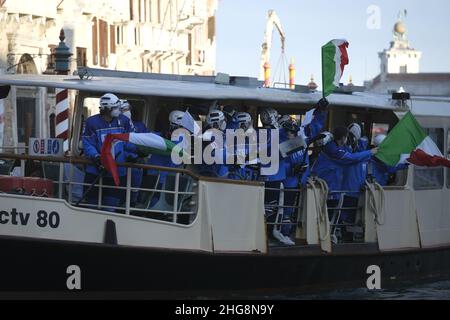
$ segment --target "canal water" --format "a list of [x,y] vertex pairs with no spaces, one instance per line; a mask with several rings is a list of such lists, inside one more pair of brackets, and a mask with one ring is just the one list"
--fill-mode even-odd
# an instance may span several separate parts
[[450,300],[450,279],[432,282],[415,284],[408,284],[401,287],[377,290],[369,290],[365,288],[355,289],[349,289],[337,290],[312,294],[291,294],[288,296],[278,296],[266,297],[271,299],[304,300],[358,300]]

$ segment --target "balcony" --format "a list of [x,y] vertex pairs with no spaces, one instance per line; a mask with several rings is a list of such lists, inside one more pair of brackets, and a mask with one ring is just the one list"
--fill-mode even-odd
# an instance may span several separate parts
[[19,1],[13,0],[0,0],[0,7],[4,8],[8,14],[17,14],[21,17],[26,16],[30,16],[32,19],[39,18],[55,19],[57,15],[57,7],[60,1],[61,0],[47,0],[43,2],[42,1],[28,0],[23,0]]
[[201,18],[203,17],[192,15],[194,16],[181,17],[179,22],[178,23],[177,32],[182,32],[187,30],[191,30],[196,26],[201,25],[205,23],[205,19]]

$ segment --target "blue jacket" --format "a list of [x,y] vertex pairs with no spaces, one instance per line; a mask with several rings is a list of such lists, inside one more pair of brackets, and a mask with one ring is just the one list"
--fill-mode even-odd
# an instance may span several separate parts
[[226,129],[239,129],[239,123],[236,117],[237,113],[237,112],[231,117],[227,117],[226,122],[227,120]]
[[[159,166],[163,167],[172,168],[179,168],[183,166],[182,164],[178,165],[174,164],[172,160],[171,156],[167,156],[158,154],[153,154],[149,156],[147,163],[149,165]],[[150,169],[151,170],[147,170],[147,174],[160,174],[160,182],[162,185],[165,181],[168,174],[167,170],[161,172],[156,170]],[[152,132],[157,135],[161,136],[161,133],[157,132]],[[180,137],[180,141],[174,141],[172,142],[177,143],[181,142],[182,137]]]
[[[359,197],[360,192],[366,181],[368,170],[368,160],[366,161],[362,161],[345,167],[344,172],[344,179],[342,187],[344,191],[353,191],[347,194],[348,196],[355,197]],[[366,151],[368,146],[368,140],[366,137],[362,137],[362,138],[358,140],[356,148],[355,153]],[[351,146],[347,146],[349,152],[352,152]]]
[[[309,156],[307,150],[300,150],[288,156],[285,162],[286,178],[283,182],[285,188],[297,188],[300,184],[305,185],[310,174],[309,163]],[[293,173],[297,165],[305,166],[306,168],[301,177],[300,177],[298,173]]]
[[[349,191],[344,189],[344,172],[347,167],[356,164],[369,161],[372,156],[370,151],[366,151],[355,153],[351,153],[346,146],[338,146],[333,140],[324,147],[312,169],[312,172],[320,178],[326,181],[331,192],[332,191]],[[330,194],[330,199],[338,199],[340,195],[334,194]]]
[[[289,156],[286,160],[285,164],[286,174],[286,179],[282,182],[286,188],[295,188],[299,186],[299,184],[305,186],[310,175],[309,154],[307,150],[301,150]],[[320,134],[324,126],[327,115],[327,111],[323,112],[316,109],[314,113],[314,117],[310,124],[305,127],[306,142],[308,146],[311,140],[315,137]],[[294,173],[294,170],[297,165],[301,165],[306,167],[305,171],[300,175]],[[280,136],[281,135],[285,134],[280,132]]]
[[[286,160],[282,158],[279,153],[279,166],[276,174],[267,176],[263,176],[265,181],[283,181],[286,177]],[[270,129],[261,128],[257,130],[258,138],[258,148],[265,148],[266,145],[261,143],[260,133],[264,130],[266,130],[267,142],[267,151],[266,153],[269,158],[272,158],[272,152],[279,152],[279,148],[273,149],[272,147],[271,134]],[[277,130],[279,137],[279,143],[285,142],[287,138],[283,129]],[[273,164],[265,164],[260,167],[265,168],[273,167]]]
[[144,123],[139,121],[133,121],[134,128],[134,132],[139,133],[148,133],[150,132]]
[[[202,174],[209,174],[213,176],[221,178],[225,178],[227,177],[229,172],[228,167],[226,164],[227,155],[226,144],[226,135],[224,132],[222,136],[223,138],[223,148],[219,149],[220,148],[214,149],[213,148],[212,155],[214,158],[216,153],[217,152],[221,154],[221,156],[222,164],[214,163],[216,164],[211,164],[211,165],[204,163],[200,165],[201,170],[200,168]],[[207,144],[209,145],[214,144],[214,140],[213,140]]]
[[[82,135],[84,152],[85,156],[92,160],[100,155],[103,142],[107,134],[116,134],[133,132],[134,129],[128,118],[122,115],[117,118],[115,118],[110,122],[105,121],[101,115],[97,114],[86,119],[84,130]],[[127,155],[133,154],[135,148],[132,144],[123,142],[118,142],[114,147],[115,158],[116,162],[122,163],[126,162]],[[87,165],[86,172],[91,174],[98,175],[99,173],[97,168],[92,165]],[[118,171],[119,176],[123,176],[126,175],[126,169],[119,166]],[[107,177],[111,176],[109,173]]]
[[327,111],[319,111],[317,108],[314,113],[314,117],[313,119],[309,125],[305,127],[305,134],[307,138],[307,143],[309,146],[309,142],[315,137],[321,133],[325,123],[325,121],[327,117]]
[[394,167],[390,166],[389,166],[381,161],[374,157],[375,158],[372,158],[369,165],[371,166],[372,170],[372,175],[375,180],[382,186],[386,186],[388,182],[390,174],[395,174],[397,171],[409,169],[407,164],[400,164]]

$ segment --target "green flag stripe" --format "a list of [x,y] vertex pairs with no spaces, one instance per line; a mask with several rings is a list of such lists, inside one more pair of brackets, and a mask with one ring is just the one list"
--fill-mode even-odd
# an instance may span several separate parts
[[376,156],[380,160],[391,166],[397,165],[402,154],[409,154],[416,149],[419,144],[427,137],[426,133],[414,117],[411,112],[408,112],[392,130],[387,137],[379,147],[379,151]]
[[336,87],[335,88],[334,82],[336,74],[336,68],[335,57],[337,48],[331,41],[329,43],[322,47],[322,71],[323,93],[324,97],[328,96],[334,91]]

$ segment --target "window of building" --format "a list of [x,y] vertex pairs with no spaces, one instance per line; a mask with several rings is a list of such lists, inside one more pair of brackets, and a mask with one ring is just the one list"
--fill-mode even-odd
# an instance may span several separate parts
[[139,22],[141,22],[142,23],[146,21],[147,11],[147,7],[146,2],[148,1],[144,0],[138,0],[139,2]]
[[56,45],[49,45],[49,51],[50,53],[48,57],[47,69],[54,70],[56,66],[56,55],[55,57],[56,51]]
[[116,30],[115,32],[116,40],[116,45],[123,45],[124,43],[123,37],[124,33],[123,30],[123,26],[118,26],[114,29]]
[[134,40],[136,46],[137,44],[138,46],[138,30],[136,27],[134,31],[134,35],[135,41]]
[[99,45],[100,65],[103,67],[107,67],[108,49],[108,25],[106,21],[100,20],[99,21]]
[[130,20],[133,20],[134,18],[134,0],[130,0],[129,3],[130,1]]
[[76,48],[77,56],[77,67],[83,67],[87,66],[87,49],[85,48],[78,47]]
[[156,3],[157,9],[156,7],[157,13],[157,19],[158,23],[162,23],[162,15],[161,10],[162,6],[162,2],[161,0],[157,0]]
[[152,21],[151,14],[151,0],[147,0],[145,1],[146,9],[146,20],[147,22],[151,22]]
[[110,53],[115,54],[116,52],[116,41],[115,30],[116,30],[115,26],[111,25],[110,28]]
[[403,65],[405,66],[400,66],[400,73],[404,74],[407,73],[407,65]]
[[212,16],[208,18],[208,39],[212,42],[213,42],[216,32],[216,23],[215,16]]
[[94,18],[93,20],[92,33],[92,44],[93,62],[92,60],[93,65],[98,65],[98,23],[97,18]]
[[50,136],[51,138],[55,138],[56,136],[56,117],[55,113],[51,113],[49,117],[49,122]]
[[18,142],[28,144],[29,138],[32,137],[36,137],[36,99],[28,97],[17,97],[17,122],[18,138]]
[[[440,189],[444,186],[444,168],[438,168],[418,167],[416,166],[414,170],[414,190]],[[438,128],[430,128],[425,130],[427,134],[436,144],[441,151],[442,152],[444,148],[444,129]]]
[[188,53],[186,57],[186,65],[192,65],[193,55],[193,42],[192,44],[193,39],[192,34],[189,34],[188,37]]

